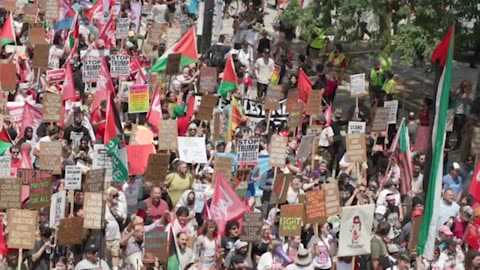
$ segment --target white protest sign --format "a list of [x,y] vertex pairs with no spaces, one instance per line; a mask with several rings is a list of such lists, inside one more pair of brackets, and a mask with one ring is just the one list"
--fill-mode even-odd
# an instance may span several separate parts
[[393,100],[389,101],[385,101],[384,104],[384,108],[386,108],[388,113],[387,123],[390,124],[395,124],[397,121],[397,117],[398,107],[399,105],[398,100]]
[[117,18],[116,21],[116,38],[118,39],[122,39],[128,37],[130,22],[129,18]]
[[51,228],[57,228],[60,222],[60,220],[64,218],[65,216],[66,195],[66,191],[59,191],[59,192],[52,194],[51,198],[50,213],[50,218],[49,223]]
[[206,153],[205,141],[205,137],[178,137],[177,142],[178,140],[178,146],[179,158],[183,161],[189,163],[207,163],[208,161]]
[[72,190],[79,190],[81,189],[82,175],[82,170],[80,166],[71,165],[67,165],[66,167],[65,165],[65,189]]
[[107,182],[111,181],[112,177],[112,158],[105,146],[106,145],[100,144],[95,144],[94,147],[93,157],[92,164],[92,169],[106,169],[105,176],[105,182]]
[[55,45],[52,45],[49,50],[48,67],[50,69],[59,69],[60,67],[60,59],[63,55],[64,54],[64,50],[60,49]]
[[368,94],[366,90],[365,79],[365,73],[360,73],[362,74],[358,74],[350,75],[350,87],[351,95],[354,96],[359,96]]
[[349,121],[348,124],[348,128],[347,133],[350,134],[358,134],[356,133],[364,134],[366,130],[366,122]]
[[259,150],[260,139],[258,138],[251,138],[249,139],[243,139],[237,140],[237,145],[238,163],[257,163]]
[[110,55],[110,73],[112,77],[128,77],[130,74],[130,66],[129,68],[130,62],[130,56],[128,55]]
[[82,77],[84,82],[94,82],[98,81],[99,77],[99,71],[101,67],[101,55],[99,51],[100,50],[83,50],[81,51],[82,73]]
[[7,178],[11,177],[11,157],[9,156],[1,156],[0,159],[0,178]]
[[366,205],[361,205],[346,207],[342,208],[339,245],[337,256],[353,256],[369,254],[370,250],[371,229],[372,227],[375,204],[368,204]]

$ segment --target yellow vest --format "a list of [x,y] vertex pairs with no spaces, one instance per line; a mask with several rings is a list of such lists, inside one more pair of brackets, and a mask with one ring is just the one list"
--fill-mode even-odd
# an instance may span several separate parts
[[381,69],[377,71],[377,70],[374,69],[376,68],[372,68],[371,71],[370,76],[371,82],[369,83],[373,86],[381,86],[383,85],[384,75],[384,71]]
[[333,68],[334,70],[337,74],[337,76],[340,76],[341,69],[341,65],[344,59],[345,59],[345,55],[342,53],[340,53],[336,58],[334,52],[331,52],[329,55],[329,56],[328,60],[333,63]]
[[390,79],[383,84],[382,89],[386,94],[391,94],[395,91],[396,83],[394,79]]
[[381,69],[383,69],[385,71],[392,71],[393,66],[393,62],[391,57],[385,58],[387,57],[382,56],[379,58],[381,65]]
[[323,29],[317,29],[317,37],[310,43],[310,47],[314,48],[315,49],[320,49],[324,47],[324,36]]

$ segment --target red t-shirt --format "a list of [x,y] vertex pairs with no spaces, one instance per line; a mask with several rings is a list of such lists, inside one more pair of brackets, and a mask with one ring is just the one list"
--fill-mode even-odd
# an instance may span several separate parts
[[23,160],[19,159],[15,162],[13,158],[11,160],[11,177],[17,177],[17,172],[20,167],[21,169],[22,162],[22,161]]
[[190,122],[188,118],[184,116],[185,117],[181,117],[177,118],[177,123],[178,135],[181,136],[185,136],[188,130],[188,127]]
[[145,200],[145,202],[147,206],[148,212],[147,216],[151,218],[152,218],[153,221],[157,221],[157,220],[161,219],[165,212],[169,210],[168,204],[163,200],[161,198],[158,206],[153,205],[151,198],[149,198]]
[[[97,109],[97,110],[93,112],[91,118],[91,122],[92,124],[106,119],[106,112],[101,112],[100,109]],[[95,136],[98,138],[103,140],[104,139],[105,131],[105,121],[104,123],[97,125],[95,129]]]

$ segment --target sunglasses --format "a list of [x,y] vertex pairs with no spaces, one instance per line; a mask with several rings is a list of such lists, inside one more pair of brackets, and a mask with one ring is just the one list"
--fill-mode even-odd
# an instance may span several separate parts
[[238,228],[237,227],[233,227],[229,230],[238,230]]
[[18,155],[20,153],[18,152],[11,152],[12,155]]
[[114,198],[118,198],[119,196],[119,194],[116,194],[111,196]]

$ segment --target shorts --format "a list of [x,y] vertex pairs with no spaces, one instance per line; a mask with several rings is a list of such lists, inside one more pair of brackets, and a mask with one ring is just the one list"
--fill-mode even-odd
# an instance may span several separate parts
[[120,240],[118,239],[114,239],[116,240],[106,240],[106,248],[108,252],[109,252],[112,257],[119,257],[120,255]]

